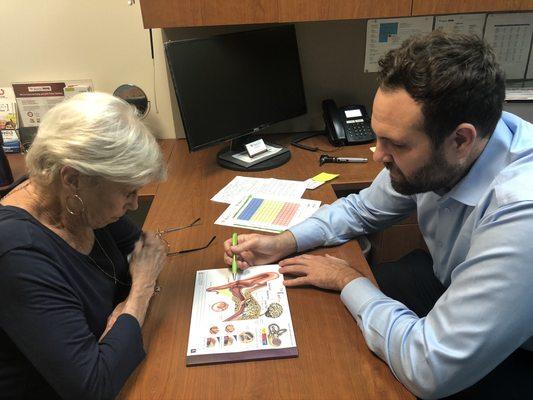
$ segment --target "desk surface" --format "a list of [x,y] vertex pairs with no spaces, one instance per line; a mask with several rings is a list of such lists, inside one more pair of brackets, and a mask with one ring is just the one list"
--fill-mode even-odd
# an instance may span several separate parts
[[[319,167],[318,162],[320,152],[313,153],[291,146],[292,158],[288,163],[274,170],[252,173],[244,173],[221,169],[216,162],[216,154],[220,147],[189,154],[184,139],[161,141],[164,153],[168,160],[169,179],[163,183],[144,188],[141,194],[156,194],[144,226],[146,230],[186,225],[201,216],[202,225],[171,234],[167,238],[173,251],[206,244],[213,234],[218,237],[209,248],[201,251],[169,257],[159,280],[163,291],[153,298],[143,330],[144,342],[148,356],[130,378],[119,396],[124,399],[205,399],[209,398],[278,399],[310,398],[389,399],[411,399],[415,398],[394,378],[387,365],[369,350],[355,321],[340,300],[338,293],[308,287],[288,289],[288,294],[299,353],[297,358],[245,362],[227,364],[186,367],[186,352],[196,270],[223,267],[222,242],[231,235],[232,228],[214,225],[215,220],[228,205],[210,201],[211,197],[236,175],[304,180],[322,171],[342,174],[333,183],[342,188],[363,186],[372,180],[382,167],[374,162],[368,145],[346,147],[330,154],[338,156],[369,157],[368,164],[329,164]],[[328,253],[345,259],[358,266],[367,276],[371,276],[368,266],[355,240],[344,245],[328,249]],[[303,197],[330,203],[337,199],[330,183],[311,191],[307,190]],[[315,138],[306,142],[333,149],[323,138]],[[15,165],[21,157],[9,156],[15,176],[23,169]],[[324,248],[312,252],[324,255]],[[238,233],[248,232],[242,229]]]

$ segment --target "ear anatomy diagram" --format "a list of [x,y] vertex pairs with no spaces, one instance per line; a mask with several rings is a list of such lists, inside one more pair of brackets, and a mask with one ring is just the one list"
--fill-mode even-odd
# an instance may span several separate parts
[[281,304],[277,303],[271,303],[268,307],[267,311],[265,313],[266,316],[270,318],[277,318],[281,316],[283,312],[283,307]]
[[210,287],[206,289],[209,292],[218,292],[228,288],[232,295],[232,299],[235,304],[235,313],[223,321],[243,320],[260,318],[261,313],[261,308],[259,304],[252,295],[253,292],[263,287],[265,287],[268,281],[278,278],[279,274],[275,272],[265,272],[245,279],[239,280],[222,285]]
[[279,264],[271,264],[251,267],[241,271],[237,279],[233,280],[231,270],[227,268],[198,270],[196,274],[187,352],[187,365],[194,365],[247,360],[292,357],[298,355],[287,292],[284,282],[283,275],[279,273]]

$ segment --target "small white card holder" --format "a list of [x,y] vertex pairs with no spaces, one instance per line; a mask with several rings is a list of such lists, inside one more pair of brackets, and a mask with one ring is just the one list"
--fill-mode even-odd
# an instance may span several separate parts
[[268,150],[267,149],[266,145],[263,140],[264,139],[259,139],[257,140],[249,143],[245,145],[248,154],[250,158],[252,158],[257,155],[263,153]]

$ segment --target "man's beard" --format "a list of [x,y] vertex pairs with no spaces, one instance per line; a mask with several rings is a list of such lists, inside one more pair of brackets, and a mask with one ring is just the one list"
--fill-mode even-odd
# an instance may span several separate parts
[[427,164],[414,171],[409,178],[404,175],[394,163],[384,162],[385,167],[391,172],[390,176],[392,188],[399,193],[405,195],[410,195],[432,191],[447,191],[457,182],[458,178],[462,173],[460,166],[449,164],[446,160],[442,151],[436,150]]

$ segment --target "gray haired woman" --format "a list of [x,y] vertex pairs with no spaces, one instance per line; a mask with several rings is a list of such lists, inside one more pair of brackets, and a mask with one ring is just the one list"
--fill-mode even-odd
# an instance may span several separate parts
[[9,398],[58,398],[95,399],[115,397],[128,377],[144,357],[141,329],[157,278],[164,262],[164,247],[154,235],[143,234],[124,215],[126,211],[136,209],[138,189],[149,182],[163,180],[167,174],[158,144],[130,105],[110,95],[102,93],[84,93],[58,104],[46,114],[26,158],[30,177],[4,197],[0,203],[0,395]]

